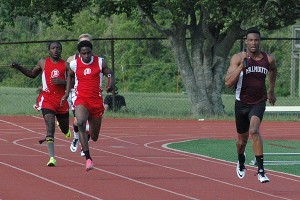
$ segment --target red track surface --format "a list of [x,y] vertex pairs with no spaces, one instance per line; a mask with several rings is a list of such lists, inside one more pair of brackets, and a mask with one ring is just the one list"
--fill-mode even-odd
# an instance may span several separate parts
[[[44,137],[45,127],[43,120],[39,117],[19,117],[0,116],[0,200],[15,200],[19,199],[26,200],[94,199],[115,200],[148,200],[205,199],[212,200],[257,199],[261,200],[278,199],[300,199],[300,177],[276,172],[268,171],[268,175],[271,180],[269,184],[260,184],[255,175],[256,168],[248,166],[247,175],[243,181],[237,178],[235,170],[235,163],[227,162],[194,155],[171,151],[162,147],[163,144],[184,140],[203,138],[218,138],[235,139],[235,132],[234,121],[190,121],[139,119],[104,119],[99,142],[90,142],[91,154],[94,161],[95,169],[85,173],[85,159],[79,156],[79,152],[73,153],[69,150],[70,140],[65,139],[61,132],[56,130],[55,148],[57,163],[57,167],[46,167],[48,158],[46,145],[39,145],[38,140]],[[283,139],[300,140],[300,123],[276,122],[264,122],[262,126],[263,139]]]

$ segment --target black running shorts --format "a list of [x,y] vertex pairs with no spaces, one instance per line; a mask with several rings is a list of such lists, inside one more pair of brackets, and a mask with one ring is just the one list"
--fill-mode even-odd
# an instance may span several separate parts
[[236,126],[237,132],[241,134],[244,133],[248,132],[250,124],[250,120],[252,116],[256,116],[262,121],[265,110],[266,104],[266,102],[264,101],[257,104],[247,104],[243,103],[240,101],[236,100],[235,103],[235,116]]

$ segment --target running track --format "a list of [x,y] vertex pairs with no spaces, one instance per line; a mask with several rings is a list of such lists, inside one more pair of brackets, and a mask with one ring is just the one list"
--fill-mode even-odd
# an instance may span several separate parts
[[[160,200],[195,199],[212,200],[257,199],[261,200],[280,199],[300,199],[300,177],[271,171],[267,171],[271,182],[267,184],[260,184],[255,175],[256,169],[248,165],[247,175],[245,179],[241,180],[236,177],[235,163],[226,162],[209,158],[172,151],[161,146],[165,144],[178,141],[202,138],[235,139],[235,130],[233,121],[187,121],[143,119],[104,119],[100,139],[95,143],[90,141],[91,153],[94,161],[95,169],[85,173],[85,159],[79,156],[79,152],[73,153],[69,151],[70,140],[65,139],[61,131],[56,131],[55,148],[57,163],[57,167],[46,167],[48,158],[46,145],[39,145],[38,140],[44,137],[45,126],[43,121],[40,117],[20,116],[0,116],[0,200],[54,200],[66,199],[79,200],[99,199],[110,200]],[[262,129],[264,139],[283,139],[300,140],[300,123],[284,122],[263,122]]]

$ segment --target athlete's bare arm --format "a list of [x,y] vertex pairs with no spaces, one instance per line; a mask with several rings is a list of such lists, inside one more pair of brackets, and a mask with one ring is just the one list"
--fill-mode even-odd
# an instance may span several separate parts
[[65,63],[67,64],[67,72],[68,72],[66,84],[66,90],[65,95],[62,97],[61,102],[61,106],[63,102],[63,101],[67,100],[71,89],[72,87],[72,82],[75,76],[75,72],[71,70],[69,63]]
[[31,70],[29,69],[27,69],[18,64],[19,63],[13,62],[11,65],[11,67],[16,69],[22,73],[26,76],[32,78],[36,78],[44,69],[45,63],[45,59],[43,58],[41,59],[40,59],[36,66]]
[[114,75],[112,70],[108,68],[108,67],[105,61],[104,60],[103,58],[102,63],[102,70],[103,74],[107,77],[108,81],[106,88],[106,92],[111,92],[113,90],[115,82],[114,81]]
[[227,73],[225,77],[225,84],[227,87],[231,87],[235,85],[237,82],[241,71],[243,70],[244,66],[244,62],[243,62],[246,57],[247,59],[247,53],[245,52],[240,52],[240,53],[233,55],[231,59],[229,68],[228,69]]

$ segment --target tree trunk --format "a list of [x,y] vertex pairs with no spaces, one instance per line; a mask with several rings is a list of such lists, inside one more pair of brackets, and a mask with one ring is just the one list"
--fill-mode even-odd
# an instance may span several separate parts
[[[219,49],[222,43],[214,43],[214,41],[204,39],[200,37],[192,37],[191,42],[191,50],[188,50],[187,45],[187,40],[185,37],[185,30],[181,27],[178,28],[168,37],[171,43],[174,56],[182,77],[183,81],[191,106],[191,112],[193,116],[198,117],[205,115],[219,115],[224,113],[224,109],[222,101],[221,94],[224,83],[224,73],[225,63],[228,53],[234,42],[234,41],[229,45],[221,50]],[[218,49],[218,51],[214,51],[214,49]]]

